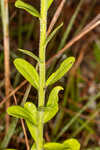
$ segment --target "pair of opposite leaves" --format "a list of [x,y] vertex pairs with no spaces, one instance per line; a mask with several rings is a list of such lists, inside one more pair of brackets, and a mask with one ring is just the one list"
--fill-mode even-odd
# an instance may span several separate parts
[[32,136],[36,143],[38,136],[38,120],[39,116],[38,113],[43,112],[44,112],[43,115],[43,122],[45,123],[53,118],[58,111],[58,92],[63,89],[61,86],[56,86],[51,92],[49,96],[48,101],[46,105],[46,107],[41,107],[37,109],[35,105],[34,104],[30,102],[26,102],[24,105],[24,107],[18,106],[13,106],[9,107],[7,111],[9,115],[10,115],[17,118],[21,118],[25,119],[27,125]]
[[[24,2],[20,0],[17,0],[15,4],[16,7],[19,8],[24,9],[25,10],[33,16],[40,18],[41,18],[40,14],[36,8],[35,8],[31,5]],[[53,1],[54,0],[47,0],[47,8],[48,10],[51,5]]]
[[[35,66],[33,66],[25,60],[20,58],[16,58],[14,62],[15,66],[19,72],[23,75],[26,80],[29,81],[30,84],[38,90],[39,88],[39,76],[35,68],[33,67]],[[60,79],[66,74],[64,73],[67,73],[72,66],[75,60],[75,58],[74,57],[70,57],[66,59],[61,63],[61,64],[59,68],[53,73],[52,73],[48,79],[47,79],[45,87],[46,85],[46,87],[56,82]]]
[[[44,150],[80,150],[80,146],[79,142],[75,139],[70,139],[66,140],[62,143],[54,143],[56,142],[48,143],[44,144]],[[36,150],[36,146],[34,143],[31,149],[32,150]],[[17,150],[15,149],[5,149],[8,150]]]
[[[52,142],[46,143],[44,145],[44,150],[80,150],[80,144],[76,139],[72,138],[70,139],[65,140],[63,143],[60,143]],[[34,143],[31,149],[32,150],[36,150],[36,146]]]

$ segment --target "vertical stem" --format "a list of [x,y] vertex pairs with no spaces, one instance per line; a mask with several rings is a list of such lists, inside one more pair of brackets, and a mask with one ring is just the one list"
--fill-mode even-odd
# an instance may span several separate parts
[[[3,28],[4,42],[4,63],[5,67],[4,65],[5,69],[5,92],[6,96],[8,96],[10,88],[10,72],[9,57],[9,50],[10,52],[9,47],[9,22],[8,7],[8,0],[2,0],[0,1],[1,3],[1,12],[2,16]],[[9,124],[9,117],[10,116],[6,115],[6,131],[8,130]],[[7,101],[6,104],[6,111],[9,105],[9,101]]]
[[[46,47],[45,43],[46,41],[46,37],[47,21],[47,0],[41,0],[41,11],[40,26],[40,44],[39,51],[39,55],[41,62],[39,66],[40,79],[39,88],[39,93],[38,91],[39,96],[39,100],[38,107],[40,107],[44,106],[45,98],[45,51]],[[37,150],[43,150],[43,113],[41,110],[39,113],[38,134],[38,139]]]
[[40,66],[40,80],[39,95],[39,106],[43,106],[44,105],[45,93],[45,52],[46,44],[45,46],[46,38],[46,33],[47,19],[47,14],[46,1],[48,0],[41,0],[41,11],[40,26],[40,41],[39,56],[41,61]]

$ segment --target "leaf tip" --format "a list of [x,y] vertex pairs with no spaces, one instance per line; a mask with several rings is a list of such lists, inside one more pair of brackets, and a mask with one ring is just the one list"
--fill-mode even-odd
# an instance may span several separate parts
[[21,0],[17,0],[15,3],[15,7],[17,7],[18,9],[19,3],[20,1],[21,3]]
[[19,58],[16,58],[13,62],[16,67],[16,65],[17,63]]
[[7,108],[7,112],[10,116],[12,114],[12,110],[13,106],[11,106]]
[[61,86],[56,86],[54,89],[58,92],[62,90],[63,90],[65,89]]
[[75,57],[71,56],[72,57],[69,57],[71,63],[74,63],[75,61]]
[[65,140],[63,144],[66,146],[68,146],[71,150],[74,146],[74,149],[72,150],[80,150],[80,144],[77,139],[71,138],[72,139]]

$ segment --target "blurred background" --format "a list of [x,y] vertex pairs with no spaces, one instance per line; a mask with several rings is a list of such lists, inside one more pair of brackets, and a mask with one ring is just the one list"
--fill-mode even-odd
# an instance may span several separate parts
[[[58,68],[60,63],[68,56],[73,56],[77,59],[72,69],[58,82],[54,85],[62,85],[65,89],[59,93],[59,111],[55,117],[49,123],[45,125],[44,133],[44,137],[46,141],[57,141],[61,142],[66,139],[74,137],[78,139],[81,144],[81,150],[100,150],[100,25],[97,26],[92,30],[79,39],[75,43],[73,40],[77,35],[84,34],[84,32],[90,29],[96,22],[100,21],[100,0],[66,0],[63,4],[61,11],[53,28],[53,29],[63,22],[63,25],[50,42],[47,47],[46,54],[46,62],[50,63],[47,67],[47,71],[46,76],[47,77]],[[3,15],[0,10],[0,144],[2,148],[2,146],[24,150],[26,146],[25,143],[25,139],[20,120],[13,118],[8,116],[6,111],[8,106],[16,103],[20,105],[25,97],[26,93],[27,100],[33,102],[37,105],[37,93],[35,89],[30,86],[25,82],[23,77],[18,73],[13,64],[13,60],[18,57],[24,58],[28,61],[35,66],[36,62],[30,57],[25,55],[18,51],[18,48],[26,49],[32,51],[38,56],[39,48],[39,21],[37,18],[33,17],[25,11],[16,8],[14,4],[15,0],[8,0],[9,10],[9,34],[8,38],[9,46],[9,66],[8,75],[5,69],[6,63],[5,59],[7,52],[4,53],[4,42],[3,44],[4,34],[3,30],[4,28],[4,23],[2,23]],[[62,1],[60,0],[54,0],[54,1],[48,12],[48,22],[47,26],[49,27],[51,21],[57,9],[60,5]],[[54,58],[52,62],[47,62],[66,45],[71,41],[73,42],[61,55],[58,59]],[[34,0],[32,1],[28,0],[23,0],[32,5],[40,11],[40,0]],[[29,133],[25,125],[30,146],[33,142]],[[53,86],[48,87],[46,98],[53,87]],[[4,81],[8,76],[8,80]]]

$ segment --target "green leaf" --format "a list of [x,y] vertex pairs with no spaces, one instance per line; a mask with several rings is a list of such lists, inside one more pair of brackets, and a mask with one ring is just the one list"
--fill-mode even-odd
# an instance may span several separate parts
[[66,59],[61,63],[61,64],[59,68],[58,68],[56,72],[52,73],[52,75],[47,79],[46,86],[50,85],[54,83],[60,79],[66,74],[64,73],[67,73],[72,66],[75,61],[75,58],[74,57],[70,57]]
[[55,143],[51,142],[53,143],[48,143],[44,144],[44,150],[64,150],[64,148],[63,144],[57,143]]
[[54,105],[56,106],[50,106],[45,108],[47,109],[44,109],[44,123],[48,122],[50,120],[55,116],[58,111],[58,104]]
[[39,77],[37,72],[35,68],[29,63],[25,60],[20,58],[18,58],[14,60],[14,64],[17,69],[24,77],[27,81],[29,81],[30,84],[37,89],[38,89],[39,85]]
[[53,105],[58,104],[58,92],[61,90],[63,90],[63,87],[59,86],[57,86],[53,88],[49,96],[48,103],[47,101],[47,106],[55,106]]
[[18,8],[20,8],[25,10],[33,16],[38,17],[39,19],[40,15],[39,12],[32,6],[31,5],[24,2],[20,0],[18,0],[15,2],[15,6]]
[[29,121],[33,124],[35,124],[32,114],[26,109],[20,106],[12,106],[7,109],[8,114],[14,117],[24,119]]
[[46,46],[54,36],[59,29],[63,26],[63,23],[62,23],[55,29],[54,30],[48,37],[46,41]]
[[33,53],[27,50],[19,49],[18,50],[27,55],[30,56],[38,62],[40,63],[40,59]]
[[33,124],[26,120],[26,123],[31,135],[35,142],[37,141],[38,135],[38,130],[37,126],[34,126]]
[[49,8],[53,2],[53,0],[48,0],[48,10]]
[[32,117],[35,124],[37,124],[37,117],[38,119],[37,115],[37,111],[36,107],[33,103],[29,102],[26,102],[24,105],[25,110],[26,110],[31,113],[29,114],[32,114]]
[[80,143],[75,139],[67,139],[69,140],[65,140],[63,143],[64,147],[69,150],[80,150]]
[[62,90],[64,89],[60,86],[58,86],[54,88],[53,89],[50,94],[49,97],[46,107],[45,111],[44,112],[44,121],[45,123],[54,117],[58,111],[58,93],[61,89]]

